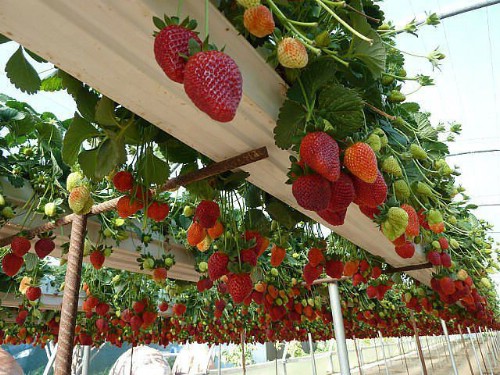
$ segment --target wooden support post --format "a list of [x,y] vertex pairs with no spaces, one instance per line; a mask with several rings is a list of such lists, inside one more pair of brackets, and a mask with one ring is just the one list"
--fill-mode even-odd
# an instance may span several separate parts
[[461,337],[461,341],[465,351],[466,357],[471,374],[472,375],[474,375],[474,373],[470,359],[468,351],[462,331],[461,326],[459,323],[458,328]]
[[413,310],[410,310],[411,314],[411,321],[414,331],[418,354],[419,356],[423,374],[427,375],[427,371],[425,361],[422,350],[417,327],[414,315]]
[[81,278],[81,272],[83,257],[83,251],[87,219],[86,215],[75,215],[72,225],[70,243],[65,281],[65,285],[61,313],[58,343],[58,348],[56,358],[54,375],[66,375],[71,373],[72,358],[74,342],[75,329]]
[[244,375],[246,374],[246,370],[245,349],[245,340],[246,338],[245,331],[244,329],[241,333],[241,337],[242,355],[242,365],[243,373]]

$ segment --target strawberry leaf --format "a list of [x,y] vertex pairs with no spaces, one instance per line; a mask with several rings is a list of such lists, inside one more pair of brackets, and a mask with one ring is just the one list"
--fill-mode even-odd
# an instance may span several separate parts
[[281,106],[280,111],[276,126],[274,129],[274,138],[277,146],[282,149],[288,149],[294,144],[293,139],[297,132],[305,127],[306,122],[307,112],[301,104],[291,100],[286,100],[282,107]]
[[40,87],[41,81],[37,72],[25,57],[22,46],[20,46],[7,62],[5,68],[6,75],[14,86],[24,92],[32,94],[38,91]]
[[68,165],[73,165],[76,161],[83,142],[88,139],[100,136],[101,134],[92,124],[83,118],[77,115],[75,115],[66,133],[63,141],[62,156],[64,162]]
[[152,148],[148,147],[146,151],[138,161],[138,171],[143,183],[147,186],[152,183],[153,184],[162,185],[166,181],[168,177],[170,172],[168,163],[154,155]]

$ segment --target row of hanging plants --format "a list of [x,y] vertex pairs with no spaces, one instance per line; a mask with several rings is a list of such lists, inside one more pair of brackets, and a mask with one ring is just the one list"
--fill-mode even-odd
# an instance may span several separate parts
[[[370,336],[383,327],[389,335],[408,334],[408,308],[416,310],[419,324],[431,333],[439,329],[438,316],[455,325],[487,325],[496,329],[497,297],[488,274],[497,271],[488,224],[476,218],[463,188],[455,186],[454,176],[460,173],[446,163],[447,144],[461,130],[458,124],[432,126],[429,117],[416,103],[407,102],[403,93],[406,80],[428,86],[433,80],[423,75],[408,76],[404,69],[404,54],[395,47],[394,37],[400,32],[416,33],[419,27],[414,21],[399,31],[385,21],[381,9],[370,1],[333,2],[324,0],[292,1],[217,1],[220,10],[290,85],[274,131],[277,147],[294,152],[288,180],[299,206],[317,213],[331,225],[342,225],[351,202],[376,222],[401,258],[411,258],[420,243],[435,269],[430,289],[406,277],[386,275],[384,261],[373,257],[246,181],[247,173],[229,172],[192,184],[174,192],[161,189],[169,178],[191,172],[212,163],[209,159],[55,66],[40,78],[29,62],[44,60],[20,46],[5,68],[13,84],[26,92],[67,90],[78,106],[74,118],[61,121],[50,113],[37,114],[29,105],[5,96],[0,97],[0,175],[17,189],[33,188],[33,195],[23,206],[11,201],[7,195],[0,195],[1,226],[14,220],[28,229],[34,217],[53,222],[67,213],[89,214],[92,205],[120,197],[115,209],[95,216],[101,225],[100,237],[87,239],[83,255],[90,265],[84,276],[86,297],[85,312],[78,316],[78,341],[98,343],[105,339],[119,346],[121,342],[237,341],[243,327],[250,341],[302,339],[311,331],[317,340],[331,337],[331,325],[325,286],[311,286],[321,276],[347,279],[342,284],[348,335]],[[196,36],[196,22],[173,16],[153,19],[159,30],[153,43],[156,59],[168,78],[183,84],[187,94],[197,107],[218,121],[230,122],[241,98],[242,78],[235,61]],[[30,242],[21,231],[11,244],[1,249],[4,288],[22,294],[26,301],[15,315],[16,324],[4,323],[1,334],[10,343],[36,340],[40,344],[58,335],[58,313],[40,310],[41,282],[64,271],[64,254],[59,269],[46,261],[55,248],[54,233],[43,233]],[[200,280],[195,286],[168,280],[168,271],[176,262],[171,253],[155,257],[147,248],[154,239],[182,244],[193,253]],[[106,260],[115,245],[132,235],[140,239],[136,247],[138,265],[149,277],[106,270]],[[435,66],[445,56],[434,50],[426,59]],[[169,304],[175,317],[157,317]],[[425,23],[435,25],[440,21],[432,14]],[[51,283],[61,285],[62,279],[54,276]]]

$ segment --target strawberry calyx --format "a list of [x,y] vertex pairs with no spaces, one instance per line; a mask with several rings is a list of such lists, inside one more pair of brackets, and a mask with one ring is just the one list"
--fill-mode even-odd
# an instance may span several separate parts
[[[198,25],[196,19],[190,19],[188,15],[184,20],[180,21],[180,18],[175,16],[169,17],[171,16],[164,15],[163,19],[155,16],[152,19],[155,25],[160,31],[167,27],[167,26],[176,25],[183,27],[189,30],[194,31]],[[153,34],[154,37],[159,33],[156,30]]]

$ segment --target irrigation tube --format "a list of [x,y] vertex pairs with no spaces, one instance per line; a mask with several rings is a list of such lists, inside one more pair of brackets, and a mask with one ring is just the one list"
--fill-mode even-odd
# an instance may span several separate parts
[[337,350],[340,367],[340,371],[341,375],[350,375],[350,368],[347,348],[344,327],[343,318],[341,308],[339,291],[338,286],[338,282],[334,281],[328,285],[329,294],[331,307],[334,326],[335,337],[337,345]]
[[449,352],[450,354],[450,358],[454,374],[457,375],[458,375],[458,373],[452,347],[450,340],[446,323],[443,319],[441,319],[441,323],[445,337],[448,347]]

